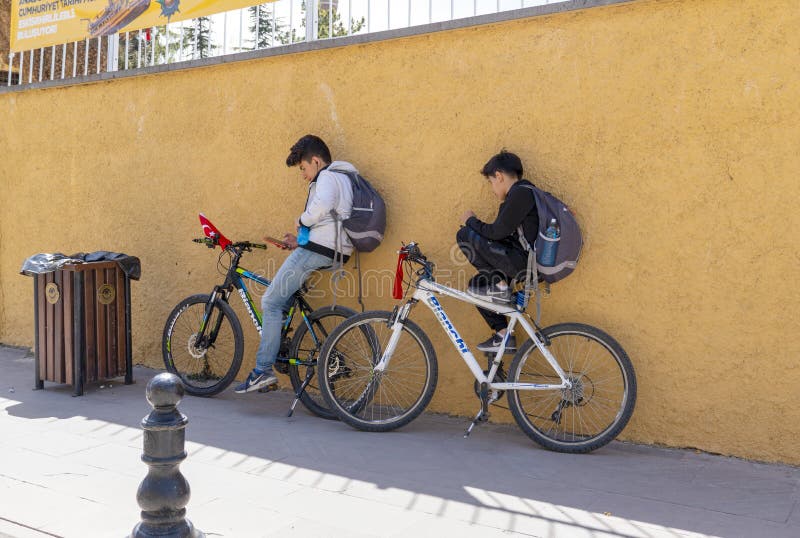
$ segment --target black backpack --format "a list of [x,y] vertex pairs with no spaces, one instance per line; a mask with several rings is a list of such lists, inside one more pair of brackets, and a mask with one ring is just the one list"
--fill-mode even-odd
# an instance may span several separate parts
[[[521,185],[531,190],[535,200],[538,214],[538,234],[533,247],[534,252],[541,252],[546,241],[550,241],[545,234],[547,228],[552,219],[555,219],[560,229],[560,237],[553,266],[543,266],[537,262],[536,267],[539,275],[543,281],[550,283],[557,282],[572,273],[575,268],[581,252],[583,242],[580,228],[573,214],[563,202],[550,193],[542,190],[532,185]],[[518,234],[523,247],[528,252],[531,248],[520,227]]]

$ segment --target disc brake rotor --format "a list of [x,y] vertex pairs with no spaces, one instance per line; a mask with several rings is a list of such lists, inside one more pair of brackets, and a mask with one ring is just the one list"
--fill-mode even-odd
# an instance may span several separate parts
[[197,334],[195,333],[190,336],[187,344],[188,351],[193,358],[198,359],[203,358],[207,352],[207,348],[201,349],[196,346]]
[[341,367],[341,355],[337,351],[333,351],[330,356],[330,359],[328,363],[328,378],[335,376],[339,371]]

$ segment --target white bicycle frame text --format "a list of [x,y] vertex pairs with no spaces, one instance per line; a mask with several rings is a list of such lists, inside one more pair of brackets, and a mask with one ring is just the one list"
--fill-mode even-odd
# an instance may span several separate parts
[[[440,284],[428,279],[423,279],[418,282],[412,299],[425,304],[435,315],[447,335],[478,382],[487,384],[490,390],[547,390],[570,389],[572,385],[548,348],[539,337],[537,332],[521,311],[515,309],[513,305],[500,305],[485,301],[458,290]],[[435,297],[438,293],[506,316],[509,320],[506,336],[495,356],[488,376],[483,370],[447,315],[443,307]],[[492,382],[500,366],[508,338],[514,331],[517,324],[521,325],[560,379],[561,384],[553,384]],[[408,300],[399,310],[391,328],[392,334],[380,360],[373,369],[377,372],[383,372],[388,366],[402,332],[402,323],[408,315],[413,302]]]

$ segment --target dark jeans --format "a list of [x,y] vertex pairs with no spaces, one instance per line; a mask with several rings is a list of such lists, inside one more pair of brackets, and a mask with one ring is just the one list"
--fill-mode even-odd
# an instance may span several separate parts
[[[495,241],[480,235],[469,227],[463,226],[457,233],[456,239],[461,250],[469,261],[479,272],[471,278],[470,285],[486,285],[501,279],[510,284],[511,280],[515,278],[520,279],[524,278],[527,267],[527,253],[511,239]],[[505,316],[478,307],[478,311],[493,330],[501,330],[507,328],[507,320]]]

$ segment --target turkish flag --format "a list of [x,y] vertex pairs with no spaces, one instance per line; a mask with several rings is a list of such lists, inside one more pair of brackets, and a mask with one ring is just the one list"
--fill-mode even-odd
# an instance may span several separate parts
[[212,239],[216,238],[220,246],[223,250],[232,243],[206,218],[204,214],[200,213],[199,217],[205,236]]

